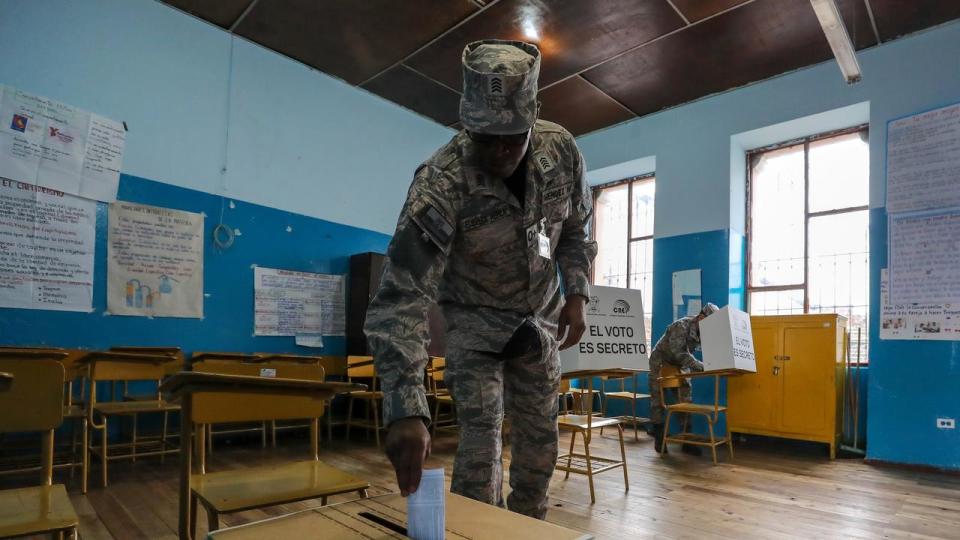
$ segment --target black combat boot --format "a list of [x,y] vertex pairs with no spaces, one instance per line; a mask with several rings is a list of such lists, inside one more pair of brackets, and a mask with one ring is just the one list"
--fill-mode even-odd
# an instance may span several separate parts
[[655,451],[661,454],[661,448],[663,448],[662,453],[668,453],[667,449],[663,446],[664,432],[664,424],[652,424],[651,434],[654,438]]
[[683,444],[680,450],[684,453],[695,456],[702,456],[702,451],[700,447],[695,445],[687,444]]

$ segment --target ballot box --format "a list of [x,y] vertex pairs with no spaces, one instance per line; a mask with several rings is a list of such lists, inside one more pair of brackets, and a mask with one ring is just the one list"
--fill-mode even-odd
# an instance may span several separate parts
[[584,309],[586,329],[579,344],[560,352],[561,368],[564,373],[590,369],[623,368],[648,369],[648,350],[646,342],[644,315],[644,306],[640,291],[610,287],[592,286],[589,300]]
[[702,320],[699,324],[704,367],[706,371],[711,371],[733,369],[752,372],[756,372],[756,363],[750,316],[746,312],[727,306],[717,312]]
[[[309,539],[313,540],[350,539],[385,539],[406,538],[406,500],[397,493],[296,512],[288,515],[215,531],[207,537],[213,540],[258,540],[268,538]],[[489,538],[536,538],[554,540],[571,540],[592,539],[591,535],[534,519],[454,494],[446,493],[446,538],[459,540]]]

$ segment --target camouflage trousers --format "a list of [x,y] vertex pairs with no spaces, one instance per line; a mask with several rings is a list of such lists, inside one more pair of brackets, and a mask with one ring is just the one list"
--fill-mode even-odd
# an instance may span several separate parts
[[[653,424],[659,424],[664,422],[664,405],[661,401],[660,388],[659,382],[661,363],[657,354],[653,354],[650,358],[650,370],[648,376],[650,399],[650,419]],[[666,388],[664,392],[665,396],[668,400],[676,400],[676,402],[692,402],[690,379],[682,379],[680,388]],[[686,412],[682,414],[673,414],[680,422],[684,422],[688,420]]]
[[514,335],[501,354],[448,348],[445,381],[454,399],[460,428],[460,438],[453,469],[451,491],[482,502],[503,507],[502,427],[505,415],[510,421],[511,458],[509,483],[512,490],[505,505],[512,511],[542,520],[547,510],[547,492],[558,453],[558,430],[557,423],[560,368],[556,345],[545,353],[540,334],[532,324],[525,323]]

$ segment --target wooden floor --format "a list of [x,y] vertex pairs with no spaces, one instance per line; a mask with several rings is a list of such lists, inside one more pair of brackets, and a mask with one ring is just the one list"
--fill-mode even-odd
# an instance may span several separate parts
[[[713,466],[708,457],[696,458],[674,451],[663,459],[653,452],[650,439],[642,435],[639,442],[628,439],[630,491],[625,494],[619,469],[596,476],[598,501],[590,506],[586,478],[574,475],[567,481],[557,472],[551,485],[548,521],[594,534],[598,538],[933,538],[960,538],[960,477],[874,467],[855,459],[828,460],[823,447],[756,439],[737,444],[735,461],[722,452],[720,465]],[[97,465],[92,469],[90,494],[81,496],[75,481],[69,491],[81,520],[81,535],[85,540],[174,538],[177,525],[177,466],[175,457],[162,465],[156,459],[110,464],[111,484],[107,489],[99,488]],[[386,460],[372,442],[324,442],[322,460],[368,479],[375,485],[371,495],[395,490],[394,478]],[[210,469],[237,468],[308,456],[306,438],[289,433],[277,449],[261,450],[256,440],[219,444]],[[224,516],[226,526],[278,515],[319,504],[309,502]],[[450,471],[457,437],[449,433],[435,443],[434,458]],[[592,446],[595,454],[617,456],[615,440],[608,434]],[[0,477],[0,488],[10,487],[25,478]],[[206,522],[200,509],[199,531],[205,531]],[[57,481],[67,482],[65,471]]]

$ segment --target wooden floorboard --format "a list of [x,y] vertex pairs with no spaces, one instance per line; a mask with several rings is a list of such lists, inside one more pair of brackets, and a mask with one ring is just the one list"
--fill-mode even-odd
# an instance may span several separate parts
[[[858,459],[829,460],[821,447],[750,438],[735,445],[736,457],[732,461],[724,448],[720,453],[721,463],[714,467],[708,457],[696,458],[675,450],[665,458],[655,454],[647,437],[636,443],[630,436],[626,441],[630,489],[625,492],[621,470],[613,470],[594,477],[598,501],[591,505],[586,477],[573,475],[565,481],[561,472],[555,473],[550,490],[549,521],[603,538],[652,537],[670,539],[819,538],[960,539],[960,477],[930,472],[908,471],[871,466]],[[175,539],[177,526],[177,458],[168,456],[164,465],[156,458],[141,458],[135,463],[111,463],[109,487],[99,487],[99,465],[92,464],[90,494],[80,495],[78,478],[70,484],[65,471],[58,472],[57,482],[67,483],[80,521],[81,536],[86,540],[133,539]],[[258,438],[219,442],[207,470],[235,470],[308,457],[305,435],[291,432],[282,434],[277,449],[260,449]],[[371,481],[373,495],[394,491],[393,473],[381,451],[359,433],[353,441],[323,441],[322,460]],[[225,527],[317,506],[316,500],[221,516]],[[445,433],[436,440],[431,460],[447,469],[449,475],[456,446],[456,433]],[[616,456],[620,452],[614,436],[595,436],[591,450],[594,455]],[[0,489],[28,484],[29,477],[0,477]],[[199,510],[198,537],[207,531],[203,509]],[[349,500],[351,495],[332,497],[330,503]],[[566,449],[569,439],[564,434],[560,449]]]

